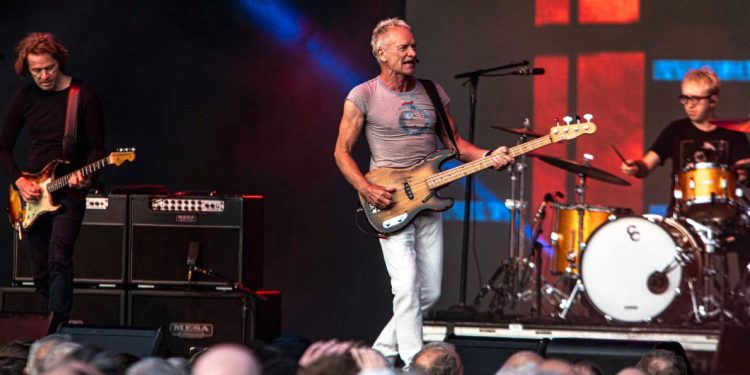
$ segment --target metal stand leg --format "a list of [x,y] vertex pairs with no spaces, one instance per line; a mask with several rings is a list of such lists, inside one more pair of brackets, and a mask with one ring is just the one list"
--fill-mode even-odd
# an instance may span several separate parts
[[569,297],[563,301],[560,306],[562,310],[558,315],[561,319],[565,319],[568,313],[572,307],[575,302],[579,292],[581,292],[585,290],[584,286],[580,278],[577,278],[575,287],[572,291]]

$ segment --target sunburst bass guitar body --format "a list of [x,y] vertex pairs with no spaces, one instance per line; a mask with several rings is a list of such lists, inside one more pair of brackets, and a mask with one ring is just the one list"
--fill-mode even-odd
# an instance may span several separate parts
[[[453,199],[439,197],[436,192],[442,187],[456,180],[483,170],[492,166],[492,156],[484,157],[445,171],[439,171],[440,166],[455,155],[452,150],[439,150],[429,155],[419,162],[407,168],[381,168],[368,172],[364,177],[371,183],[396,189],[392,195],[392,205],[384,209],[380,209],[371,204],[360,193],[359,200],[370,225],[380,234],[385,235],[396,233],[408,225],[424,210],[443,211],[453,206]],[[547,145],[575,138],[582,134],[593,134],[596,130],[596,123],[588,122],[554,126],[550,131],[550,134],[510,148],[507,154],[513,158]]]
[[420,213],[425,210],[442,211],[452,207],[454,200],[450,198],[442,198],[428,185],[429,177],[439,173],[440,166],[446,161],[455,156],[455,152],[451,149],[435,151],[416,164],[406,168],[379,168],[368,173],[364,176],[372,183],[384,186],[397,187],[392,197],[394,204],[386,209],[382,210],[370,204],[363,196],[359,195],[360,203],[364,209],[369,222],[377,232],[384,234],[393,233],[402,229],[407,225]]

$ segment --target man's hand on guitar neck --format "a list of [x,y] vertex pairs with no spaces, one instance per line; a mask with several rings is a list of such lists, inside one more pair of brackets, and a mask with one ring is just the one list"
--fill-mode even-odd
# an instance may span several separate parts
[[21,176],[15,181],[15,185],[18,189],[24,201],[37,201],[41,196],[42,192],[41,188],[36,181],[30,178],[24,177],[26,176]]
[[68,181],[68,186],[72,188],[84,190],[84,189],[88,189],[91,185],[91,179],[87,177],[83,177],[82,173],[79,170],[71,175]]
[[501,146],[491,151],[487,151],[488,155],[485,156],[491,156],[492,164],[492,168],[496,170],[500,170],[511,164],[513,164],[515,160],[508,154],[508,148],[505,146]]
[[392,195],[396,190],[395,188],[389,187],[368,183],[366,187],[360,191],[360,194],[371,204],[380,209],[385,209],[393,204]]

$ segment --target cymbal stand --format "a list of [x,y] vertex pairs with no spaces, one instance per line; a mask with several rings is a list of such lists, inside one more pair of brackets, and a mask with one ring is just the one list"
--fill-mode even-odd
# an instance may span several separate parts
[[[506,200],[506,206],[511,212],[510,220],[509,237],[510,238],[509,259],[522,262],[526,260],[524,256],[524,222],[526,203],[524,198],[525,192],[525,177],[526,155],[524,154],[519,157],[520,160],[509,168],[511,183],[511,196],[510,200]],[[522,287],[521,282],[522,273],[518,273],[512,280],[511,291],[518,291]],[[527,134],[521,134],[515,145],[524,144],[528,139]],[[527,117],[522,124],[527,131],[530,127],[530,122]]]
[[[513,307],[518,300],[525,300],[533,295],[533,289],[522,290],[531,280],[530,273],[534,271],[534,264],[529,262],[525,255],[523,246],[524,240],[523,232],[526,203],[524,199],[524,191],[526,156],[522,155],[509,169],[511,182],[511,198],[504,203],[510,212],[510,234],[509,255],[494,272],[487,284],[481,287],[474,299],[473,306],[476,310],[487,292],[493,291],[494,295],[488,306],[488,311],[492,314],[499,312],[503,308],[509,305]],[[525,143],[528,138],[528,134],[521,134],[516,145]],[[528,117],[523,123],[526,130],[531,126]]]
[[[578,217],[578,240],[576,244],[578,248],[568,253],[567,258],[569,265],[561,279],[571,279],[575,281],[575,285],[573,289],[567,297],[563,298],[559,306],[561,310],[557,317],[562,319],[566,319],[567,315],[577,300],[579,292],[585,292],[585,288],[579,275],[575,273],[576,269],[580,272],[578,265],[582,251],[584,250],[585,244],[583,236],[584,234],[584,217],[586,213],[585,199],[586,181],[586,175],[582,173],[578,173],[578,183],[575,188]],[[587,167],[592,159],[593,161],[593,156],[589,154],[583,154],[584,163]]]
[[[697,311],[698,315],[703,318],[714,318],[718,316],[723,324],[725,317],[735,323],[740,323],[737,319],[729,310],[725,308],[727,277],[727,260],[725,255],[716,251],[723,248],[723,234],[720,228],[711,224],[707,225],[687,217],[687,222],[697,231],[706,248],[703,254],[703,268],[701,277],[703,278],[703,289],[701,292],[702,298],[700,298]],[[701,321],[696,315],[696,322]]]

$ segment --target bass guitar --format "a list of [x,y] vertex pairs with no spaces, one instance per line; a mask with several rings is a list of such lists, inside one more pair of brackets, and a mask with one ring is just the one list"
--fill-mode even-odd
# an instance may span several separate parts
[[57,166],[64,162],[60,160],[54,160],[48,164],[38,173],[23,172],[23,176],[34,180],[41,189],[41,195],[37,201],[24,201],[18,189],[12,183],[10,187],[8,211],[10,222],[14,230],[18,233],[19,239],[22,239],[22,232],[30,228],[39,217],[45,213],[57,211],[60,207],[53,199],[52,194],[68,185],[68,181],[73,174],[79,172],[85,177],[109,165],[119,166],[126,161],[133,161],[135,157],[135,149],[119,149],[104,158],[89,164],[75,171],[58,178],[53,175]]
[[[455,156],[454,150],[437,150],[409,168],[380,168],[371,171],[364,176],[371,183],[394,188],[392,195],[393,204],[385,209],[380,209],[371,204],[360,194],[359,199],[369,223],[379,234],[386,235],[397,232],[406,226],[424,210],[443,211],[453,206],[453,199],[438,197],[437,190],[460,178],[476,173],[492,166],[491,155],[445,171],[439,171],[440,166],[447,160]],[[588,122],[554,126],[547,135],[510,148],[507,154],[513,158],[550,144],[573,139],[583,134],[593,134],[596,130],[596,125],[588,119],[593,117],[586,116]]]

